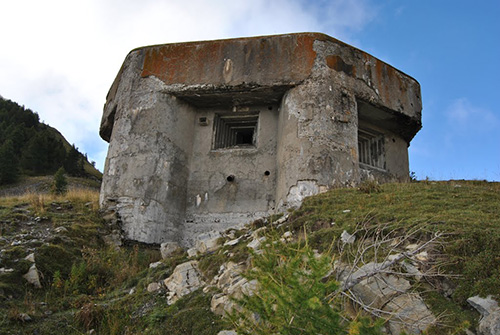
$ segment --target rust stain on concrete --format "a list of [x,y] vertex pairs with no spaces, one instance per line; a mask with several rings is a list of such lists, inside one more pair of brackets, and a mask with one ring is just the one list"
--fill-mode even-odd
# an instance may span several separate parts
[[231,59],[232,69],[230,84],[235,85],[245,83],[270,84],[276,82],[300,82],[309,76],[317,54],[313,49],[313,43],[318,38],[318,34],[303,34],[299,35],[284,35],[279,38],[246,38],[225,40],[170,44],[143,48],[145,55],[141,77],[155,76],[167,84],[225,84],[224,69],[227,60]]

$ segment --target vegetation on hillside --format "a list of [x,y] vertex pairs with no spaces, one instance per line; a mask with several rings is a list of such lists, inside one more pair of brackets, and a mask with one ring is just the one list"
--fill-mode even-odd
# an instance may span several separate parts
[[23,175],[34,176],[54,174],[62,166],[70,176],[85,176],[92,172],[94,176],[98,176],[97,170],[90,168],[86,156],[79,152],[75,145],[70,145],[57,130],[39,121],[38,114],[14,102],[0,98],[0,185],[14,183]]
[[[344,230],[358,237],[351,249],[356,250],[357,241],[390,234],[417,243],[440,231],[442,237],[429,255],[433,260],[430,266],[436,275],[419,282],[418,289],[440,322],[429,334],[464,334],[464,329],[475,325],[479,315],[467,306],[466,298],[475,295],[500,297],[500,184],[477,181],[451,181],[447,182],[420,182],[405,184],[388,184],[373,188],[338,189],[306,199],[300,208],[292,212],[282,225],[270,225],[275,217],[253,223],[254,227],[264,226],[263,234],[269,242],[277,240],[286,232],[292,232],[300,239],[284,249],[273,243],[268,244],[269,252],[253,259],[261,270],[247,274],[270,280],[281,279],[264,287],[270,292],[262,292],[263,301],[249,299],[245,302],[250,311],[259,311],[265,318],[265,325],[276,330],[286,327],[279,315],[292,315],[299,309],[290,308],[287,302],[306,301],[302,309],[320,320],[328,298],[336,287],[334,282],[316,280],[324,277],[327,263],[339,260],[349,261],[352,254],[346,249],[341,253],[340,236]],[[107,243],[111,228],[102,220],[97,207],[97,192],[76,193],[70,190],[65,196],[31,194],[21,197],[0,197],[0,269],[0,333],[12,334],[53,333],[81,334],[93,329],[102,334],[216,334],[220,330],[233,328],[229,320],[222,319],[210,311],[211,290],[197,290],[168,306],[165,294],[147,292],[148,284],[170,277],[177,265],[190,259],[184,251],[179,250],[158,267],[150,269],[149,264],[161,259],[158,248],[136,244],[117,247]],[[245,243],[221,246],[216,252],[196,256],[208,283],[217,273],[220,266],[229,260],[236,262],[245,261],[252,253]],[[44,275],[41,279],[42,288],[35,288],[23,279],[31,263],[24,258],[33,252],[38,270]],[[366,318],[358,318],[347,331],[363,334],[375,333]],[[329,326],[320,323],[311,324],[297,316],[293,318],[302,327]],[[367,252],[363,255],[368,261],[386,256],[381,248],[380,253]],[[235,239],[249,231],[248,227],[233,233]],[[303,283],[304,290],[285,291]],[[313,249],[329,257],[315,258]]]

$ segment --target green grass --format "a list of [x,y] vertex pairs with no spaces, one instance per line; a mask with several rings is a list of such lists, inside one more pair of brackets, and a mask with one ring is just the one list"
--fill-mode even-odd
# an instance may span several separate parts
[[[79,190],[62,197],[34,194],[12,197],[0,197],[0,267],[13,268],[13,272],[0,274],[0,333],[31,334],[36,330],[40,334],[62,333],[81,334],[91,329],[108,334],[136,333],[149,334],[215,334],[227,325],[209,310],[210,294],[197,291],[181,299],[172,306],[166,305],[166,296],[145,292],[149,283],[167,278],[176,266],[188,260],[185,252],[178,252],[156,269],[149,269],[148,264],[160,259],[158,248],[153,248],[142,245],[128,245],[118,249],[106,245],[102,238],[111,229],[103,221],[98,210],[98,192]],[[339,237],[343,230],[370,238],[378,234],[403,234],[412,232],[409,242],[417,243],[427,239],[436,232],[444,233],[441,243],[432,251],[440,271],[453,276],[446,281],[453,290],[452,296],[447,298],[441,294],[439,280],[431,279],[421,286],[425,300],[436,315],[443,314],[443,325],[430,330],[429,334],[451,334],[465,321],[474,326],[478,316],[466,305],[466,298],[478,294],[500,296],[500,183],[490,183],[479,181],[450,181],[379,185],[375,191],[352,189],[337,189],[305,199],[302,207],[292,212],[287,222],[279,228],[269,228],[263,233],[270,240],[279,239],[285,231],[293,231],[320,252],[339,248]],[[233,246],[223,246],[212,254],[198,256],[199,266],[208,281],[216,275],[221,264],[230,260],[237,263],[247,260],[249,253],[245,240]],[[43,274],[41,290],[26,284],[22,277],[31,264],[22,259],[34,250],[38,268]],[[50,231],[62,226],[65,230],[46,239],[35,237],[36,232]],[[23,245],[10,245],[11,238],[20,234],[25,235]],[[26,324],[18,320],[19,313],[28,313],[34,321]],[[276,215],[253,226],[268,225],[280,216]],[[248,228],[234,232],[234,236],[239,237],[249,232]],[[384,257],[384,253],[367,253],[368,257]],[[28,225],[36,217],[42,218],[39,223]],[[133,286],[137,290],[132,294],[128,293]]]

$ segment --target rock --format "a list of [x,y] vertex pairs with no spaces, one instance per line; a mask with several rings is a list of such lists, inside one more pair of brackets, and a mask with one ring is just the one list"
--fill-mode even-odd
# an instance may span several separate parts
[[402,265],[407,273],[413,276],[418,281],[419,281],[423,278],[423,274],[417,267],[412,264],[411,264],[408,262],[403,262]]
[[35,255],[34,253],[30,253],[29,255],[24,258],[26,260],[30,262],[35,263]]
[[147,288],[147,291],[151,293],[160,290],[161,286],[161,284],[156,282],[152,282],[154,283],[150,283]]
[[422,251],[424,252],[421,252],[415,255],[415,259],[417,259],[419,261],[423,262],[427,261],[429,257],[427,251]]
[[345,230],[344,230],[341,235],[341,241],[345,244],[350,244],[354,243],[354,242],[356,238],[355,236],[350,234]]
[[219,335],[239,335],[233,330],[223,330],[218,333],[216,334]]
[[384,306],[383,310],[392,314],[389,320],[389,328],[392,334],[401,334],[403,330],[409,334],[420,334],[428,328],[428,327],[436,322],[436,318],[430,311],[425,304],[422,299],[418,294],[410,293],[412,294],[403,294],[395,297]]
[[187,250],[188,257],[191,257],[189,258],[197,256],[198,252],[199,251],[195,248],[191,248]]
[[32,319],[28,314],[24,313],[20,313],[19,315],[18,313],[18,320],[23,322],[27,322],[32,321]]
[[180,248],[180,245],[176,242],[163,242],[165,243],[161,243],[160,248],[162,259],[166,259],[170,257],[176,250]]
[[411,252],[412,251],[416,250],[419,246],[418,244],[410,244],[406,246],[405,249]]
[[132,288],[131,288],[128,294],[131,295],[136,293],[136,288],[134,287]]
[[255,279],[250,282],[241,275],[245,268],[244,264],[237,264],[233,262],[227,262],[220,267],[219,275],[214,278],[214,284],[223,292],[213,296],[211,303],[211,311],[218,315],[223,315],[239,307],[231,300],[230,296],[237,299],[243,298],[243,294],[252,295],[257,288],[258,283]]
[[218,293],[213,296],[211,300],[211,305],[210,309],[214,314],[222,316],[226,314],[231,312],[235,306],[234,302],[230,300],[229,296],[223,293]]
[[3,267],[1,268],[0,269],[0,274],[6,273],[10,273],[14,272],[14,269],[11,268],[7,268]]
[[478,296],[475,296],[467,299],[467,302],[472,306],[480,313],[482,317],[479,323],[478,329],[480,335],[500,335],[500,309],[497,302],[490,295],[486,298],[482,298]]
[[55,232],[57,233],[68,232],[68,229],[62,226],[58,226],[60,227],[55,228]]
[[176,301],[183,296],[188,294],[205,285],[204,281],[202,279],[197,267],[198,261],[190,261],[185,263],[178,265],[174,270],[173,274],[168,278],[164,280],[164,285],[168,288],[169,292],[168,299],[168,304],[172,304]]
[[39,274],[35,264],[34,264],[29,268],[28,272],[22,277],[25,279],[31,284],[33,285],[37,288],[41,288],[43,286],[41,286]]
[[156,268],[164,264],[163,263],[162,261],[158,261],[158,262],[151,263],[149,264],[149,268]]
[[493,300],[491,295],[490,295],[486,298],[482,298],[478,296],[474,296],[467,299],[467,302],[473,307],[484,317],[488,316],[490,314],[499,308],[498,304],[494,299]]
[[275,225],[280,225],[287,221],[287,220],[289,216],[288,214],[286,215],[285,215],[278,219],[271,224]]
[[[411,286],[408,280],[393,275],[383,274],[379,274],[363,280],[352,288],[352,290],[358,298],[362,300],[366,304],[374,308],[380,308],[394,297],[409,290]],[[353,274],[355,278],[360,276],[360,273],[364,275],[364,271],[378,263],[368,263]]]
[[289,231],[285,232],[282,236],[282,240],[286,242],[289,242],[293,240],[293,233]]
[[488,316],[484,317],[480,320],[478,329],[480,335],[500,335],[500,309],[497,309],[489,314]]
[[221,236],[220,232],[214,231],[211,231],[198,235],[197,240],[195,244],[195,248],[199,251],[198,252],[202,253],[212,252],[218,249],[219,245],[218,244],[218,240]]
[[266,239],[265,237],[261,237],[253,240],[248,244],[247,243],[247,247],[255,250],[261,249],[260,248],[261,243],[265,241]]
[[224,245],[225,246],[233,246],[239,243],[240,242],[240,238],[235,238],[237,239],[230,240],[225,242]]
[[408,293],[411,286],[408,280],[394,275],[381,272],[377,273],[384,263],[379,263],[371,262],[363,266],[351,274],[352,270],[347,266],[340,264],[336,266],[337,271],[341,271],[338,276],[341,281],[354,282],[368,275],[368,277],[362,280],[350,290],[358,300],[363,304],[371,308],[380,309],[390,313],[389,324],[389,328],[392,334],[400,334],[403,330],[411,334],[419,334],[436,321],[435,317],[426,306],[422,299],[418,294]]

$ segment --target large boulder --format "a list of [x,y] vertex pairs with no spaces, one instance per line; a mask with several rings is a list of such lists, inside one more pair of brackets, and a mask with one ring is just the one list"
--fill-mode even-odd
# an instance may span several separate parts
[[362,304],[365,308],[373,310],[375,314],[380,314],[384,317],[388,316],[388,326],[390,333],[394,335],[399,334],[403,331],[409,334],[420,334],[436,321],[435,317],[418,294],[410,292],[411,285],[409,281],[404,278],[394,274],[389,274],[390,268],[385,268],[386,264],[380,263],[370,262],[357,269],[354,269],[344,264],[339,264],[335,267],[339,270],[338,276],[339,280],[345,283],[360,281],[349,290],[358,303]]

